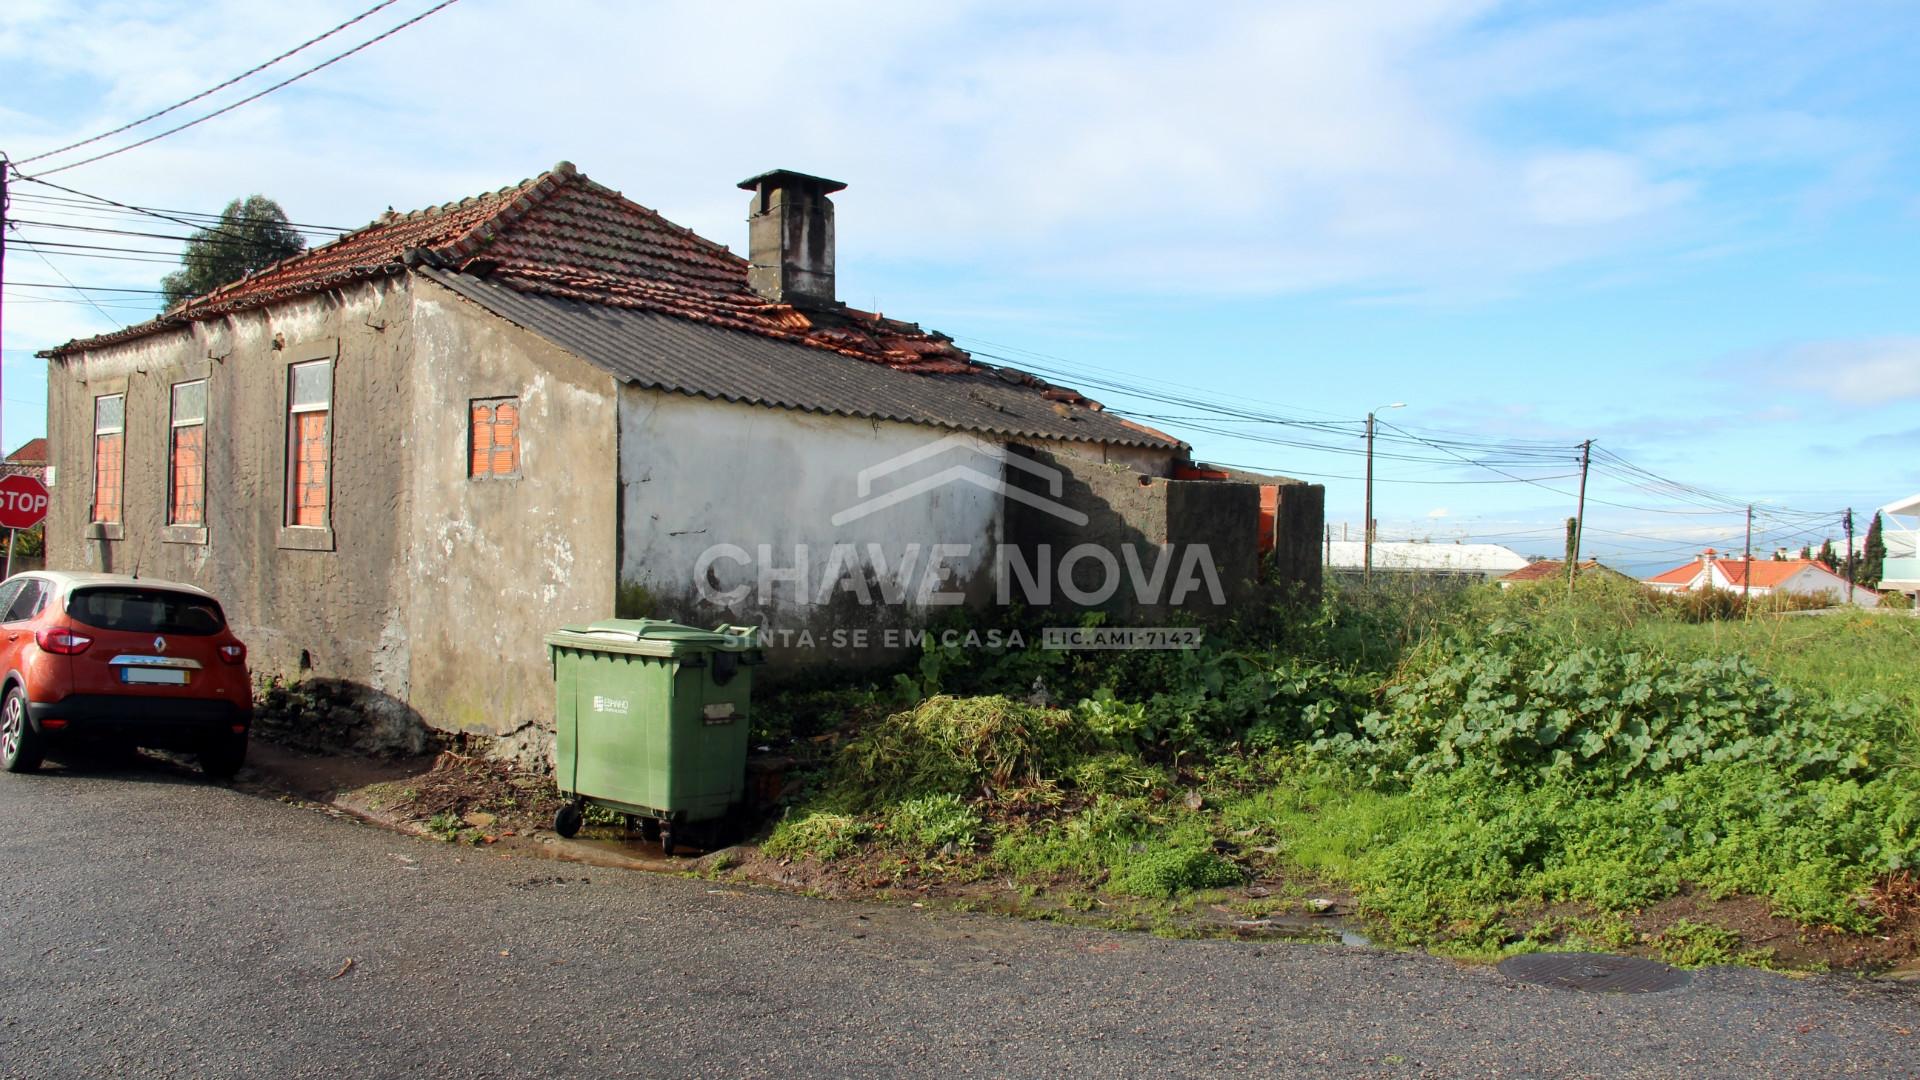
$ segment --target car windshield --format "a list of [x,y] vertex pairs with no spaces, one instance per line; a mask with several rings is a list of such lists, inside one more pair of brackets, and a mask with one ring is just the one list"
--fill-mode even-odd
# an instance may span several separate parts
[[209,598],[164,590],[133,587],[100,587],[73,591],[68,601],[67,612],[74,620],[102,630],[187,635],[214,635],[226,626],[220,606]]

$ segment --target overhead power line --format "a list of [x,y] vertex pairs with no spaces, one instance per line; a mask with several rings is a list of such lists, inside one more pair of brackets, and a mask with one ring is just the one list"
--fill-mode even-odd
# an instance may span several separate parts
[[[78,290],[78,286],[74,285],[61,269],[57,266],[42,252],[36,250],[32,252],[71,288]],[[90,293],[81,292],[81,295],[96,312],[111,325],[118,326],[120,322],[94,301]]]
[[35,282],[7,281],[3,283],[6,287],[23,288],[68,289],[86,292],[105,292],[150,295],[165,295],[164,290],[135,288],[96,286],[92,285],[78,285],[68,281],[64,284]]
[[[98,204],[97,200],[67,199],[52,199],[29,192],[18,192],[13,195],[13,199],[39,212],[115,224],[156,213],[168,214],[200,227],[219,225],[225,216],[223,212],[205,212],[145,207],[134,210],[124,210],[115,206]],[[317,225],[290,221],[284,225],[297,231],[319,234],[338,234],[352,231],[349,227]]]
[[152,143],[186,130],[257,100],[351,56],[410,27],[453,4],[459,0],[443,0],[432,7],[372,38],[263,89],[220,108],[137,141],[37,173],[35,177],[55,174],[112,157]]
[[309,39],[292,48],[225,81],[157,111],[115,128],[58,148],[20,159],[15,164],[23,164],[58,155],[108,138],[144,124],[208,97],[240,82],[348,28],[398,1],[382,0],[372,7],[315,37]]

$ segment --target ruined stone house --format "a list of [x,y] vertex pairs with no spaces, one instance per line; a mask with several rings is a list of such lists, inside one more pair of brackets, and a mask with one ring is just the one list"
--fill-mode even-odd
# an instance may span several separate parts
[[49,350],[49,431],[58,481],[46,536],[50,564],[190,580],[222,597],[260,677],[335,679],[361,689],[371,708],[455,732],[536,733],[552,711],[543,631],[618,613],[768,626],[773,663],[876,663],[899,643],[843,633],[920,625],[944,606],[997,603],[993,566],[1009,550],[1068,596],[1149,614],[1194,604],[1193,596],[1098,596],[1102,544],[1196,545],[1235,603],[1268,551],[1286,575],[1317,584],[1321,488],[1278,479],[1252,484],[1194,466],[1187,445],[1027,373],[980,363],[941,334],[841,304],[834,295],[833,182],[785,171],[750,179],[750,257],[698,236],[563,164],[517,186],[419,212],[393,215],[132,327]]

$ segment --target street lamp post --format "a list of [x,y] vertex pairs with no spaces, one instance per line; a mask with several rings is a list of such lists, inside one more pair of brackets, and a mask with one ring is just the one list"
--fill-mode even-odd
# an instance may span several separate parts
[[1395,402],[1369,411],[1366,418],[1365,504],[1363,526],[1363,583],[1370,586],[1371,582],[1372,550],[1374,539],[1373,486],[1373,461],[1376,412],[1406,407],[1404,402]]

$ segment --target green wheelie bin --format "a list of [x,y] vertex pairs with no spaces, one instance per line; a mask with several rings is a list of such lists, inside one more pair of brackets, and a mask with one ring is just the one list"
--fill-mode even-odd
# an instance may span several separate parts
[[735,816],[743,801],[753,667],[762,660],[756,628],[727,626],[704,630],[667,621],[614,619],[555,630],[545,637],[556,685],[556,781],[567,802],[555,816],[554,830],[564,838],[577,834],[588,802],[639,820],[649,840],[657,838],[668,856],[693,826],[715,831]]

